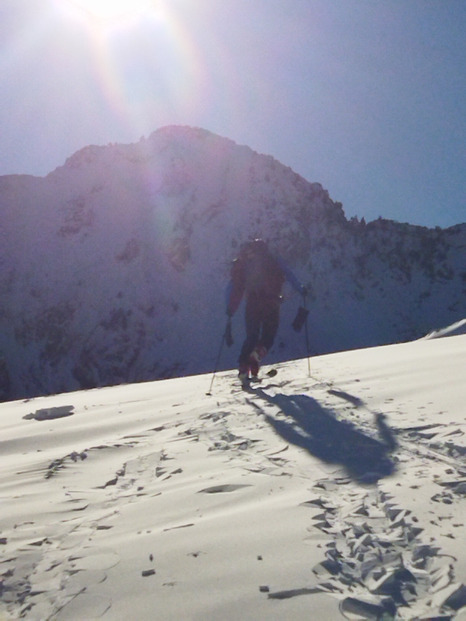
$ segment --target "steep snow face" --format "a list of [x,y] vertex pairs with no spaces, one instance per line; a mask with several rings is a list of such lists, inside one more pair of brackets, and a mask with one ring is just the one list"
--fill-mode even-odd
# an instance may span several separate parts
[[[311,353],[321,353],[417,338],[439,326],[448,325],[464,317],[466,226],[433,230],[381,220],[370,223],[346,220],[342,209],[318,183],[310,183],[272,158],[198,128],[166,127],[133,145],[86,146],[45,178],[10,176],[0,178],[0,351],[4,355],[0,367],[1,397],[10,399],[90,387],[199,373],[212,370],[225,325],[225,290],[231,262],[244,240],[263,236],[310,289],[309,333]],[[305,356],[304,333],[296,334],[289,327],[301,300],[289,289],[285,289],[281,328],[269,362]],[[234,367],[243,333],[241,316],[234,319],[235,346],[222,352],[220,368]]]

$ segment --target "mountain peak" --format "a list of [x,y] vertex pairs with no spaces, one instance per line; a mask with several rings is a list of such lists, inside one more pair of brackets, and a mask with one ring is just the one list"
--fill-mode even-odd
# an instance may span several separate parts
[[[200,128],[167,126],[133,144],[84,147],[44,179],[8,178],[8,190],[0,195],[0,291],[3,297],[0,318],[0,351],[4,353],[3,394],[9,399],[96,386],[205,372],[212,369],[225,321],[224,293],[231,263],[243,241],[260,236],[291,266],[310,291],[309,327],[312,353],[323,353],[418,338],[434,329],[463,319],[466,272],[463,261],[466,226],[441,231],[382,220],[367,224],[346,219],[341,203],[334,202],[319,183],[311,183],[273,158]],[[300,357],[306,354],[302,336],[289,328],[300,300],[286,289],[280,331],[269,362]],[[235,367],[243,331],[241,315],[235,318],[235,346],[222,354],[221,368]]]

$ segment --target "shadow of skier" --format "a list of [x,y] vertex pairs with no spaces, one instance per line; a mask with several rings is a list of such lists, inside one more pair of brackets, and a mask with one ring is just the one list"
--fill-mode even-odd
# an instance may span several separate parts
[[279,408],[286,418],[285,419],[273,417],[262,410],[269,424],[288,442],[303,448],[316,457],[328,463],[341,464],[352,478],[366,484],[375,483],[380,479],[390,475],[394,472],[395,466],[388,454],[397,446],[382,414],[375,415],[375,422],[382,441],[367,435],[348,421],[339,420],[332,411],[324,407],[311,397],[306,395],[286,395],[282,394],[270,395],[260,388],[253,392]]

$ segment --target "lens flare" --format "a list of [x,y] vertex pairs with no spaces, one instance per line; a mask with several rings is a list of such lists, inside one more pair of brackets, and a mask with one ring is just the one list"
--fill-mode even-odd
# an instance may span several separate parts
[[155,0],[67,0],[70,6],[80,12],[83,16],[100,23],[104,25],[109,25],[135,18],[139,16],[146,11],[155,7]]

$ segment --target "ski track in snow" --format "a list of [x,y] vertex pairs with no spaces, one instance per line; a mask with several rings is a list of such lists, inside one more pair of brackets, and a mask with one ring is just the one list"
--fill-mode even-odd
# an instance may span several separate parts
[[[3,522],[0,538],[1,606],[5,618],[60,619],[119,618],[103,583],[112,579],[112,570],[127,571],[133,566],[145,584],[160,577],[157,545],[149,546],[145,558],[125,558],[106,538],[124,514],[131,513],[139,536],[161,538],[166,533],[188,533],[198,526],[210,502],[223,503],[248,494],[253,498],[256,477],[269,477],[272,489],[284,490],[287,480],[298,480],[307,499],[301,503],[307,527],[293,534],[305,545],[317,546],[322,556],[317,564],[312,564],[315,554],[309,555],[309,572],[293,585],[259,583],[256,591],[269,603],[312,598],[324,594],[336,601],[340,619],[403,619],[454,618],[455,612],[466,605],[466,589],[456,574],[464,575],[465,566],[457,568],[455,546],[464,545],[464,512],[466,505],[466,446],[461,425],[434,423],[395,427],[392,421],[400,411],[386,413],[372,407],[356,390],[325,380],[323,373],[292,380],[293,368],[283,365],[276,377],[246,391],[237,386],[232,373],[221,374],[216,381],[214,395],[189,409],[185,403],[171,405],[173,412],[154,428],[135,421],[133,433],[114,434],[114,441],[75,450],[18,474],[24,479],[42,479],[37,494],[52,490],[47,514],[39,521]],[[223,483],[218,473],[210,480],[195,471],[197,455],[205,459],[206,454],[220,458],[225,467]],[[22,417],[34,424],[73,413],[73,407],[36,409],[36,415]],[[186,509],[173,514],[163,503],[167,496],[179,493],[177,480],[186,500]],[[416,494],[425,479],[436,477],[438,491],[428,499]],[[432,540],[425,521],[437,522],[442,539]],[[177,578],[164,575],[161,584],[166,593],[177,585]],[[209,553],[193,546],[189,559],[200,560]],[[152,521],[140,517],[147,505],[153,513]],[[324,475],[310,480],[309,469],[315,467]],[[35,498],[28,498],[25,507],[34,507]],[[443,472],[432,475],[432,465]],[[21,481],[16,494],[21,502]]]

